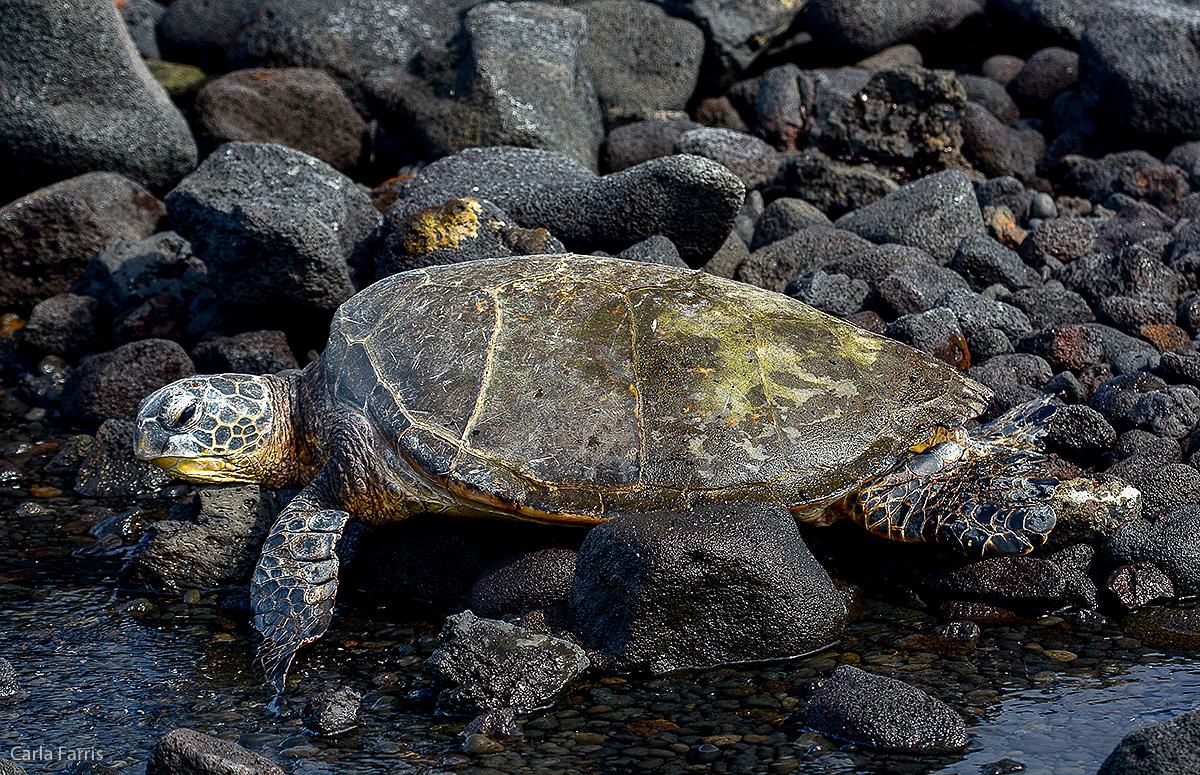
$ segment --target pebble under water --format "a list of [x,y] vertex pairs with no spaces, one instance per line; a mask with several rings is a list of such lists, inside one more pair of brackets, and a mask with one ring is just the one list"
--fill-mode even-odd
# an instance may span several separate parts
[[[225,611],[223,596],[193,591],[181,596],[155,596],[113,583],[131,540],[93,539],[97,525],[130,527],[165,515],[169,501],[112,504],[72,496],[69,483],[30,468],[18,488],[6,482],[0,492],[0,656],[12,661],[26,698],[0,706],[0,758],[14,758],[29,772],[70,771],[81,763],[139,775],[155,742],[173,728],[186,727],[232,740],[275,759],[289,773],[459,772],[468,773],[738,772],[753,773],[998,773],[997,761],[1016,760],[1032,775],[1091,775],[1121,738],[1137,727],[1160,722],[1200,705],[1200,660],[1193,654],[1159,650],[1127,636],[1113,623],[1051,616],[1024,627],[985,627],[974,654],[940,655],[904,647],[900,642],[933,626],[933,614],[869,599],[834,649],[796,661],[655,675],[589,675],[553,708],[533,714],[525,723],[526,739],[493,751],[464,752],[460,732],[469,719],[438,714],[422,663],[436,646],[441,617],[431,610],[374,608],[362,599],[341,604],[331,630],[321,641],[302,650],[289,680],[289,705],[282,716],[268,710],[271,694],[252,673],[250,632],[244,618]],[[968,719],[970,750],[954,756],[914,756],[880,752],[828,739],[804,729],[793,718],[812,680],[826,677],[842,662],[901,679],[946,701]],[[364,692],[361,726],[334,739],[304,731],[299,718],[305,697],[338,685]],[[4,432],[4,456],[21,468],[21,455],[38,454],[28,435]]]

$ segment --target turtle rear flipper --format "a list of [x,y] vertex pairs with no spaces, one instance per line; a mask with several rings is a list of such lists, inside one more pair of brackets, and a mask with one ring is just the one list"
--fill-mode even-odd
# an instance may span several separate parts
[[282,693],[287,672],[298,648],[320,637],[330,625],[338,584],[338,557],[334,549],[350,517],[346,511],[327,508],[306,489],[292,499],[268,534],[251,581],[250,594],[255,627],[262,636],[256,660],[266,679]]
[[897,541],[931,541],[950,544],[971,555],[997,554],[1022,555],[1043,543],[1056,522],[1050,499],[1059,481],[1044,470],[1045,457],[1034,451],[989,445],[970,435],[964,443],[944,442],[903,461],[891,471],[868,482],[847,500],[846,509],[850,517],[872,532]]

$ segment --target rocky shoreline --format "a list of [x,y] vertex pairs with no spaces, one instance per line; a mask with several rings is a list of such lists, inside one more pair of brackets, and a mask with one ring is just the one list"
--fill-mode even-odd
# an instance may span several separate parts
[[[132,420],[142,396],[196,372],[276,373],[313,362],[339,304],[374,281],[408,269],[494,257],[579,252],[696,269],[783,293],[944,360],[995,391],[983,421],[1047,393],[1061,404],[1046,422],[1047,445],[1063,487],[1049,544],[1030,556],[973,561],[930,545],[893,545],[841,525],[818,530],[748,508],[698,516],[688,524],[613,521],[591,532],[424,518],[370,532],[344,571],[368,598],[404,606],[427,600],[435,624],[452,612],[439,645],[430,638],[421,701],[465,716],[455,767],[512,771],[503,756],[539,739],[580,680],[597,680],[588,714],[621,713],[598,677],[620,669],[662,673],[792,656],[834,645],[879,598],[927,614],[894,652],[933,655],[939,665],[970,660],[1009,629],[1059,625],[1119,651],[1147,647],[1193,655],[1200,644],[1200,615],[1187,602],[1200,592],[1200,59],[1200,10],[1168,0],[742,3],[600,1],[560,4],[417,0],[179,0],[24,4],[0,14],[0,170],[0,409],[12,438],[0,456],[7,536],[24,552],[22,522],[49,518],[44,503],[126,506],[65,535],[53,527],[38,540],[103,556],[139,542],[118,583],[175,595],[222,589],[221,616],[246,621],[245,580],[270,522],[291,494],[252,486],[192,488],[132,458]],[[871,750],[943,753],[969,745],[960,704],[897,681],[881,663],[817,657],[755,674],[781,689],[751,708]],[[773,721],[738,733],[667,704],[657,746],[605,747],[612,735],[566,726],[598,768],[795,772],[801,747]],[[1189,713],[1118,746],[1101,773],[1189,772],[1200,721]],[[205,751],[264,773],[277,765],[183,728],[163,737],[146,771],[181,771]],[[329,736],[356,726],[364,684],[310,692],[303,723]],[[18,702],[19,676],[0,661],[0,702]],[[1044,658],[1079,664],[1080,653],[1039,645]],[[1152,766],[1126,752],[1164,744]]]

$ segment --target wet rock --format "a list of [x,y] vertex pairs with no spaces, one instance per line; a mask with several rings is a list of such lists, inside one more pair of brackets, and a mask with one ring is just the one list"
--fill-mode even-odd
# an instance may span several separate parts
[[186,121],[151,75],[131,44],[116,6],[104,0],[89,0],[65,4],[42,1],[14,4],[0,20],[0,32],[7,43],[2,54],[0,84],[6,98],[0,103],[0,168],[5,169],[4,183],[0,185],[0,201],[7,201],[58,181],[99,170],[115,172],[153,189],[167,188],[197,164],[197,149]]
[[905,639],[901,642],[905,648],[924,651],[929,651],[940,654],[970,654],[974,651],[981,635],[981,629],[976,623],[968,621],[951,621],[936,626],[929,633],[916,635]]
[[563,245],[544,228],[528,229],[513,225],[510,217],[490,202],[469,197],[450,201],[413,212],[401,220],[401,211],[393,211],[385,220],[380,230],[382,245],[374,255],[375,279],[380,279],[396,273],[430,266],[506,256],[565,252]]
[[1187,775],[1200,769],[1200,711],[1192,711],[1160,724],[1141,728],[1125,737],[1102,764],[1097,775]]
[[301,151],[324,161],[344,173],[357,166],[363,154],[363,144],[367,125],[333,78],[323,71],[305,68],[240,69],[212,80],[199,90],[194,103],[198,140],[209,150],[230,141],[273,143]]
[[807,274],[796,278],[789,282],[785,289],[786,294],[831,315],[847,317],[859,310],[870,291],[869,287],[864,281],[850,278],[845,275],[827,273],[819,268]]
[[1106,382],[1095,391],[1089,403],[1118,429],[1145,428],[1158,435],[1179,439],[1187,435],[1200,419],[1200,397],[1190,388],[1179,386],[1168,386],[1161,378],[1142,372],[1119,375]]
[[37,302],[66,291],[99,248],[111,237],[143,238],[153,233],[165,213],[162,203],[138,184],[115,173],[93,172],[39,190],[0,209],[0,309],[27,312]]
[[1105,588],[1117,603],[1128,610],[1136,610],[1154,601],[1175,598],[1175,591],[1170,579],[1160,570],[1151,563],[1144,563],[1118,567],[1110,573],[1105,582]]
[[297,369],[299,365],[288,344],[284,332],[276,330],[242,332],[236,335],[202,340],[193,348],[191,356],[199,373],[217,373],[273,374],[290,369]]
[[873,74],[864,86],[846,99],[823,101],[816,107],[809,135],[811,143],[831,157],[850,158],[899,169],[938,170],[967,168],[959,150],[963,142],[959,116],[967,100],[965,92],[951,71],[914,68],[896,68]]
[[[1087,323],[1083,326],[1100,334],[1103,341],[1105,361],[1112,363],[1115,370],[1122,374],[1153,367],[1152,359],[1156,364],[1158,356],[1153,346],[1143,340],[1128,336],[1108,326],[1097,323]],[[1087,375],[1091,370],[1083,372]]]
[[657,111],[682,111],[695,89],[705,45],[703,33],[693,23],[666,15],[660,6],[639,0],[591,0],[571,7],[586,16],[588,38],[584,53],[587,69],[606,120],[647,117]]
[[206,589],[247,582],[259,555],[259,548],[281,508],[271,493],[257,485],[203,486],[190,503],[183,506],[173,518],[153,523],[122,572],[125,578],[143,587],[161,590]]
[[0,658],[0,705],[16,702],[27,697],[28,693],[21,688],[17,678],[16,672],[10,660]]
[[966,93],[969,102],[973,102],[985,108],[999,121],[1005,125],[1010,125],[1020,118],[1020,113],[1016,104],[1003,85],[990,77],[978,76],[966,74],[959,74],[958,78]]
[[751,249],[755,250],[787,237],[806,228],[818,226],[832,227],[832,223],[825,214],[804,199],[782,197],[769,203],[755,222],[752,239],[749,244]]
[[179,306],[185,309],[198,297],[208,292],[207,274],[204,264],[194,255],[188,242],[172,230],[158,233],[145,239],[128,239],[120,237],[109,240],[91,259],[72,287],[73,292],[96,298],[110,314],[118,314],[139,306],[157,297],[178,300]]
[[1040,279],[1030,268],[1023,263],[1018,255],[987,235],[981,234],[970,234],[963,239],[958,246],[949,267],[966,279],[974,290],[979,291],[998,283],[1013,291],[1040,285]]
[[226,144],[213,153],[165,199],[176,231],[189,240],[207,267],[210,282],[224,303],[239,305],[279,324],[280,315],[295,314],[327,318],[354,290],[347,263],[380,221],[380,214],[372,204],[367,190],[316,158],[278,145],[236,142]]
[[782,293],[791,279],[806,274],[828,260],[869,249],[871,243],[855,234],[841,229],[816,226],[799,231],[786,238],[769,244],[755,251],[739,265],[734,275],[735,280]]
[[336,735],[347,731],[359,725],[359,711],[361,706],[362,694],[346,686],[319,693],[309,698],[302,713],[301,719],[307,728],[320,735]]
[[801,539],[790,514],[765,505],[733,504],[684,512],[655,512],[631,518],[617,517],[590,530],[580,551],[570,603],[576,633],[613,668],[647,664],[654,672],[807,653],[837,639],[846,620],[845,604],[825,571],[815,561]]
[[[206,12],[217,16],[216,24],[204,20],[200,29],[211,29],[208,36],[219,39],[227,34],[224,23],[234,23],[235,32],[226,60],[229,69],[269,66],[287,66],[323,69],[343,82],[358,83],[374,69],[408,63],[421,46],[445,43],[459,28],[459,13],[474,4],[471,0],[273,0],[258,0],[250,10],[239,0],[209,0]],[[234,21],[226,5],[236,5],[244,16]],[[182,27],[186,20],[181,18],[174,29]],[[172,17],[169,11],[164,24]]]
[[614,128],[608,135],[602,151],[601,169],[607,172],[617,172],[649,160],[673,154],[676,140],[683,134],[703,126],[693,121],[684,119],[654,119],[634,122]]
[[604,135],[599,104],[585,64],[587,19],[577,10],[530,2],[478,4],[466,13],[455,46],[438,55],[427,49],[413,68],[401,65],[374,71],[363,84],[372,111],[389,130],[413,145],[419,158],[436,158],[477,146],[524,146],[562,152],[582,161],[590,170],[598,167],[598,151]]
[[947,621],[962,620],[973,622],[983,627],[1020,627],[1034,624],[1033,620],[1001,607],[972,601],[948,601],[939,607],[939,615]]
[[497,618],[564,604],[568,601],[576,565],[576,551],[563,548],[547,548],[539,550],[505,557],[488,566],[473,582],[466,598],[466,607],[481,616]]
[[790,196],[806,200],[822,211],[834,217],[866,206],[881,199],[899,188],[898,184],[870,164],[849,164],[831,159],[815,149],[809,148],[802,151],[782,155],[780,182]]
[[1163,352],[1159,367],[1156,373],[1170,383],[1179,383],[1188,384],[1200,387],[1200,354],[1193,350],[1173,351]]
[[678,251],[670,240],[660,235],[655,235],[630,247],[618,254],[618,258],[646,263],[652,263],[683,268],[688,268],[686,264],[679,255]]
[[1094,544],[1104,539],[1120,526],[1141,516],[1141,494],[1136,488],[1114,478],[1102,483],[1084,476],[1061,483],[1054,493],[1052,505],[1056,515],[1056,524],[1048,540],[1050,547],[1062,547],[1080,543]]
[[[1200,609],[1190,608],[1185,609],[1158,607],[1142,609],[1123,618],[1121,625],[1125,633],[1147,645],[1195,652],[1200,646]],[[1164,772],[1190,773],[1196,771],[1190,767],[1180,770],[1160,769],[1156,764],[1150,768],[1132,770],[1149,775]],[[1195,751],[1194,745],[1190,745],[1188,750]],[[1123,769],[1117,772],[1129,772]]]
[[230,741],[204,734],[185,728],[175,728],[156,743],[146,767],[147,775],[283,775],[283,770],[271,760]]
[[516,711],[509,707],[484,712],[471,721],[460,734],[464,737],[464,752],[471,753],[468,746],[478,752],[484,747],[493,752],[503,747],[498,740],[519,740],[525,737],[518,720]]
[[1103,338],[1098,331],[1081,325],[1073,324],[1065,324],[1043,329],[1021,339],[1016,345],[1019,351],[1035,354],[1046,360],[1054,371],[1068,370],[1079,372],[1104,361],[1105,351]]
[[139,403],[144,396],[169,383],[195,373],[193,362],[179,344],[168,340],[148,339],[122,345],[114,350],[93,356],[82,361],[64,389],[64,411],[79,423],[94,427],[109,418],[133,420]]
[[133,441],[134,433],[133,422],[111,419],[101,424],[92,443],[79,463],[74,486],[75,491],[88,497],[138,497],[157,494],[174,481],[166,472],[150,463],[139,460],[135,455]]
[[1060,406],[1045,422],[1047,448],[1075,460],[1094,460],[1111,450],[1117,442],[1117,432],[1098,411],[1086,405]]
[[839,228],[854,232],[876,243],[898,243],[926,250],[943,264],[948,263],[964,237],[972,233],[984,234],[982,217],[969,179],[962,172],[950,170],[925,177],[904,186],[880,200],[839,218],[834,224]]
[[1062,371],[1055,375],[1044,387],[1044,392],[1057,397],[1066,405],[1085,404],[1089,395],[1087,387],[1070,371]]
[[1042,558],[1022,556],[1018,557],[991,557],[954,570],[937,581],[934,587],[945,597],[978,601],[1009,608],[1044,610],[1054,610],[1066,601],[1066,580],[1059,565]]
[[969,348],[953,313],[944,308],[937,307],[921,313],[904,315],[889,325],[884,331],[885,335],[923,351],[957,368],[965,370],[971,365]]
[[1138,484],[1143,496],[1143,513],[1152,518],[1176,507],[1192,504],[1200,504],[1200,472],[1191,466],[1180,463],[1173,463],[1165,466],[1150,478]]
[[721,248],[745,199],[745,186],[723,166],[702,157],[683,155],[660,158],[598,178],[579,162],[563,154],[535,149],[506,147],[469,149],[430,164],[408,183],[389,217],[442,203],[450,199],[469,196],[489,200],[524,228],[547,228],[571,250],[586,253],[601,250],[613,254],[658,233],[670,239],[689,266],[699,266]]
[[1061,92],[1076,88],[1079,75],[1079,56],[1077,52],[1053,46],[1039,50],[1030,55],[1021,70],[1008,86],[1009,91],[1022,111],[1027,114],[1039,114],[1047,111],[1054,100]]
[[895,315],[901,315],[923,312],[933,307],[948,292],[955,289],[967,290],[968,284],[959,273],[939,265],[912,262],[901,264],[876,284],[878,298],[885,310]]
[[568,641],[534,633],[501,621],[477,617],[470,610],[447,618],[440,637],[441,645],[426,662],[426,666],[441,687],[440,701],[449,707],[477,713],[506,708],[522,713],[549,706],[590,664],[583,650]]
[[[1096,611],[1099,606],[1099,590],[1092,576],[1095,572],[1096,549],[1089,543],[1074,543],[1050,554],[1047,559],[1056,563],[1063,572],[1066,582],[1066,594],[1069,605],[1080,611]],[[1052,537],[1050,543],[1057,546]]]
[[1016,307],[1026,314],[1034,331],[1065,324],[1093,322],[1095,316],[1091,308],[1082,296],[1065,288],[1060,284],[1052,283],[1041,287],[1021,289],[1011,294],[1004,294],[999,297],[1000,301]]
[[106,316],[98,301],[91,297],[72,294],[58,294],[35,305],[21,334],[25,341],[38,350],[70,359],[99,349],[103,341],[103,329],[106,323]]
[[926,753],[963,750],[968,741],[964,720],[946,704],[918,689],[895,679],[874,675],[848,665],[839,665],[830,678],[818,683],[800,714],[804,723],[823,734],[879,749]]
[[1031,230],[1025,241],[1021,243],[1019,253],[1026,263],[1035,266],[1042,264],[1048,256],[1059,262],[1068,263],[1091,253],[1096,239],[1095,227],[1088,220],[1080,218],[1057,218],[1044,221]]
[[1146,431],[1136,429],[1122,433],[1112,454],[1121,461],[1111,467],[1107,473],[1137,486],[1147,483],[1155,473],[1170,463],[1177,463],[1181,461],[1182,455],[1179,442],[1174,439],[1160,437]]
[[[1187,90],[1200,76],[1200,59],[1194,39],[1195,31],[1200,28],[1200,12],[1182,5],[1167,3],[1123,3],[1114,12],[1097,14],[1087,27],[1080,41],[1080,87],[1093,119],[1109,130],[1134,136],[1141,142],[1174,143],[1200,136],[1200,105],[1195,92]],[[1127,107],[1120,111],[1107,110],[1116,100]],[[1145,41],[1156,41],[1152,48]]]
[[762,188],[772,183],[777,176],[780,164],[779,156],[775,149],[759,138],[726,129],[704,127],[684,133],[676,140],[675,153],[698,155],[720,163],[740,178],[747,188]]
[[1152,563],[1169,576],[1180,596],[1197,594],[1200,590],[1200,505],[1187,505],[1172,509],[1152,524],[1143,519],[1128,521],[1113,532],[1102,546],[1102,556],[1109,567],[1148,562]]

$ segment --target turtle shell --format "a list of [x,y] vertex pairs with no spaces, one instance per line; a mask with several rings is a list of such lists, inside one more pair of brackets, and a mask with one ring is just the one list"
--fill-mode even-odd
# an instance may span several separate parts
[[384,278],[346,302],[335,315],[328,347],[318,365],[328,397],[351,410],[362,412],[409,464],[466,510],[546,520],[596,522],[623,510],[679,507],[707,500],[756,499],[777,501],[796,511],[826,504],[894,465],[898,455],[939,427],[952,428],[983,410],[988,391],[956,370],[912,348],[855,327],[785,296],[696,271],[610,259],[566,255],[509,258],[431,267]]

